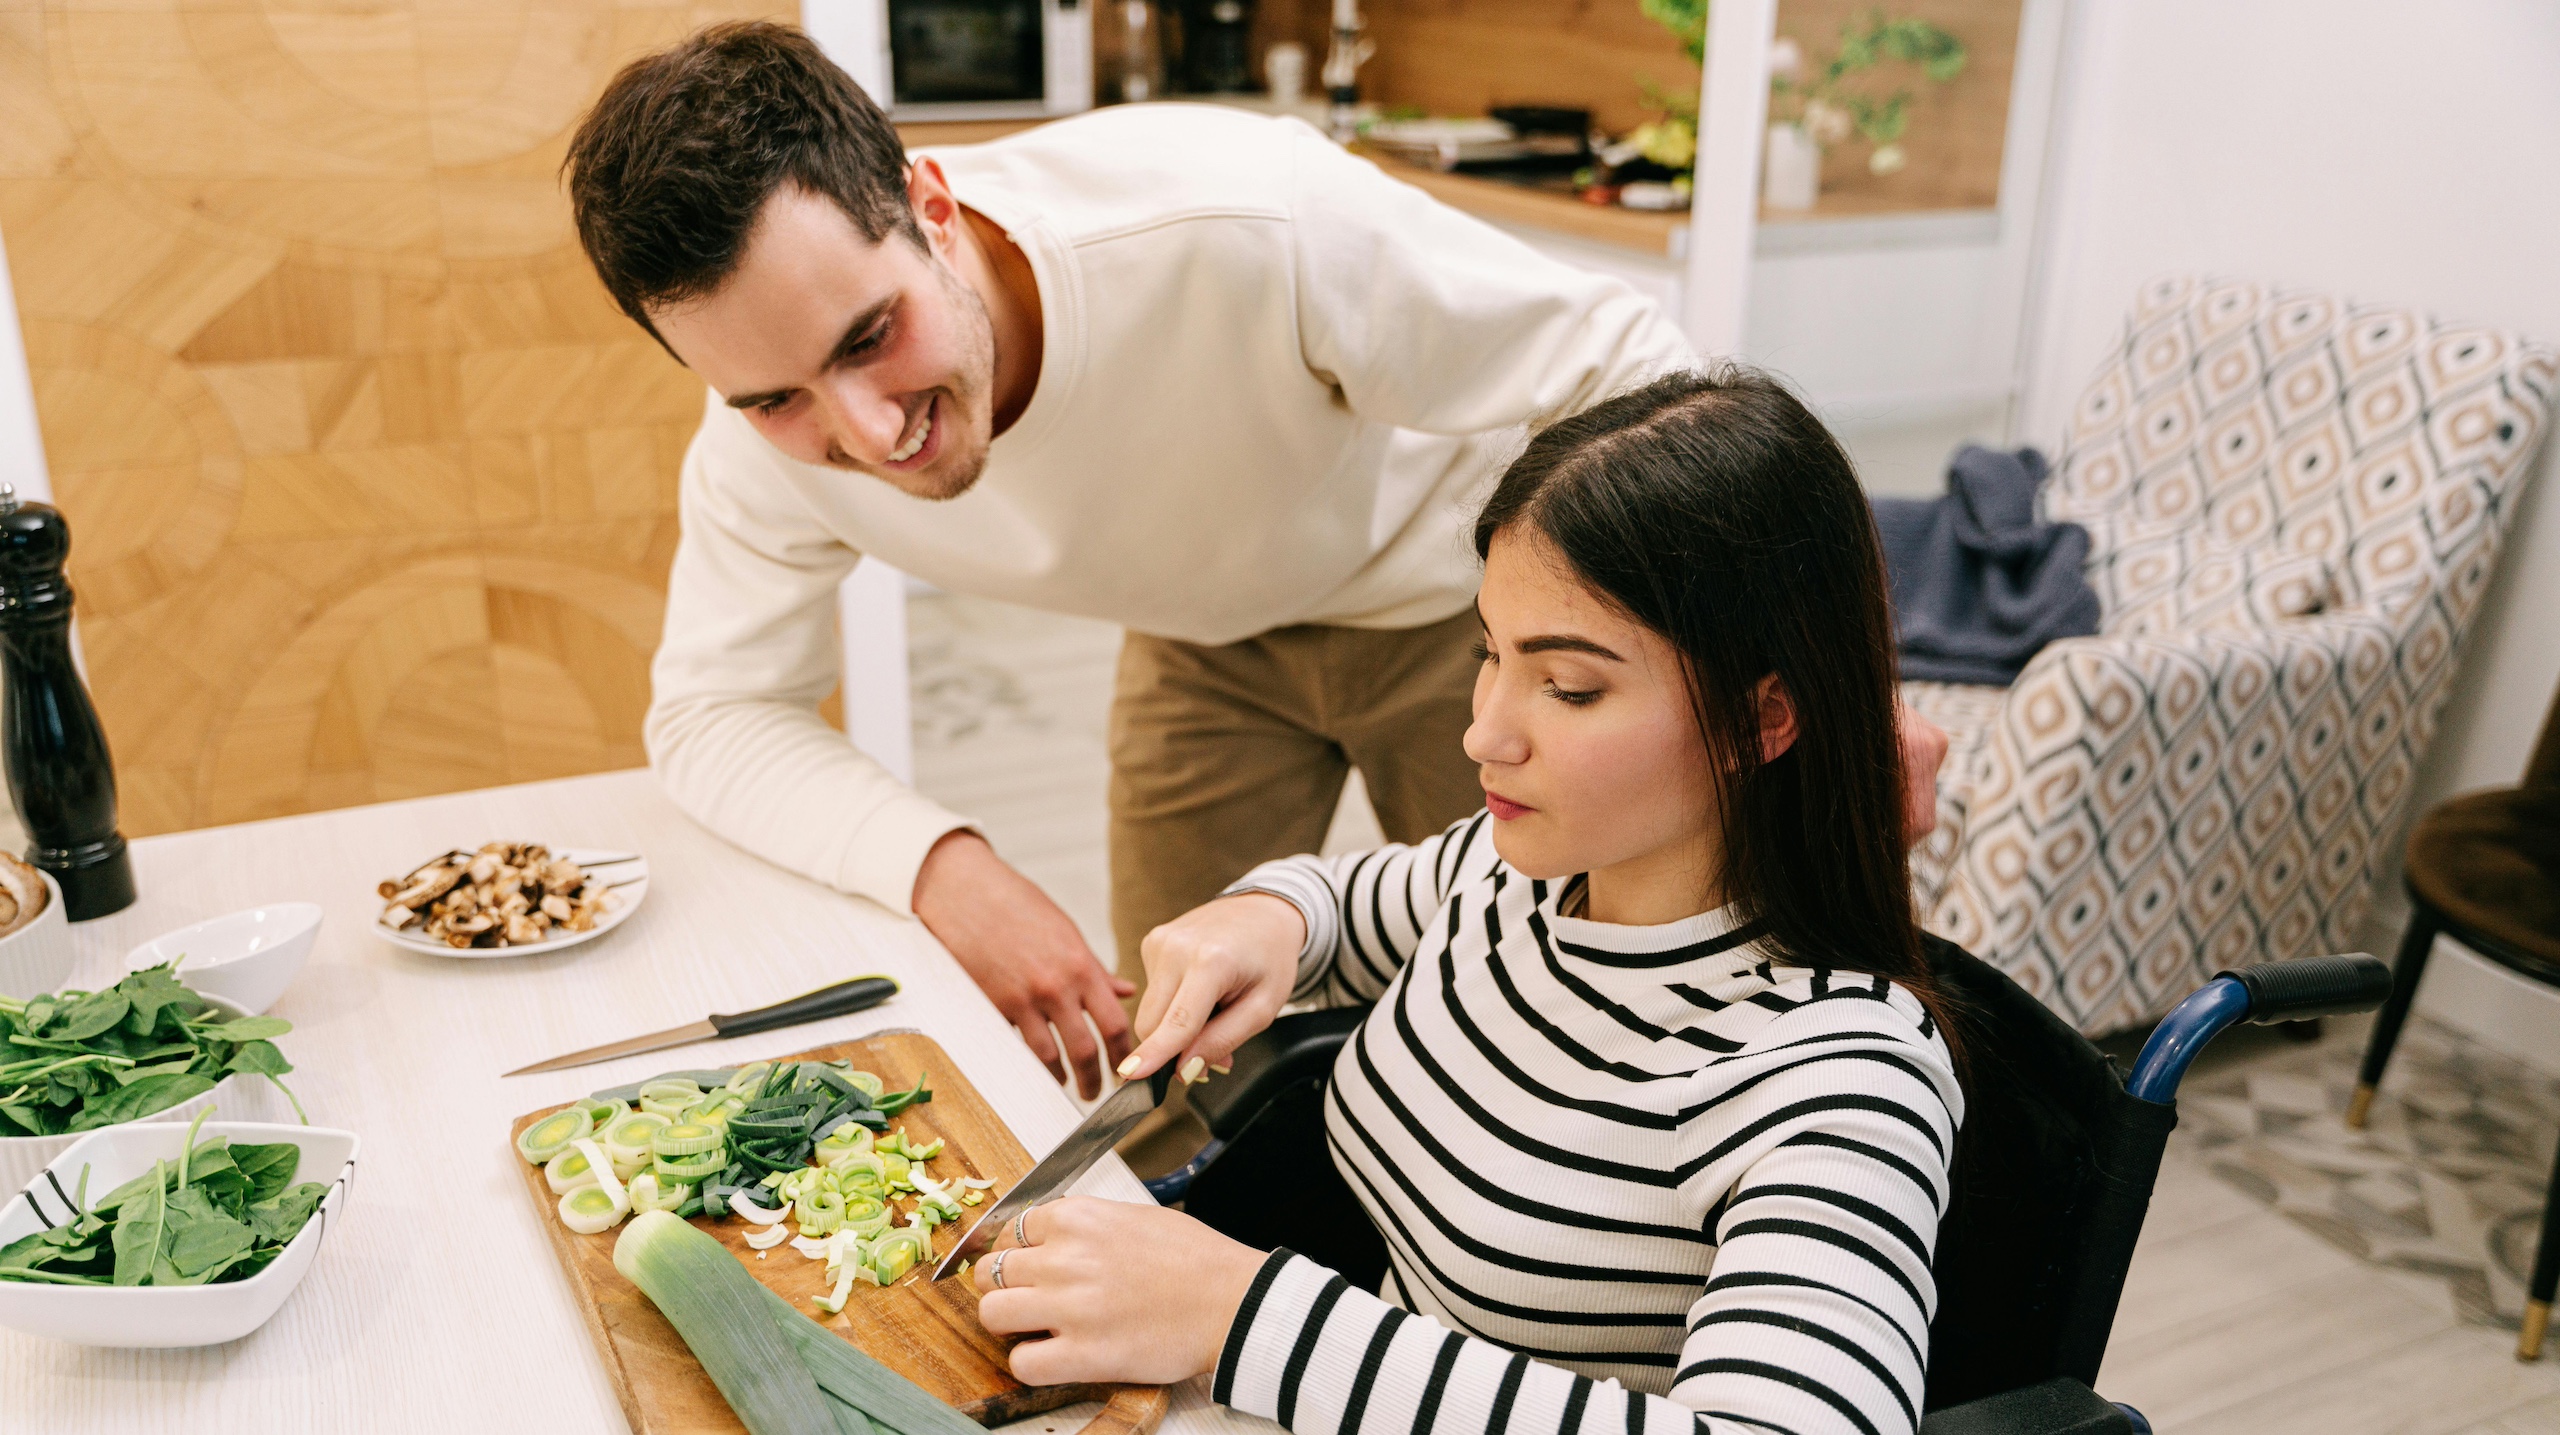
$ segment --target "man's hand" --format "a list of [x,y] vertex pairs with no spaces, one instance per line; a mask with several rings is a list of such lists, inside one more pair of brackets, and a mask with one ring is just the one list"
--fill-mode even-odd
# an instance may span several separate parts
[[1100,1093],[1102,1059],[1092,1035],[1097,1030],[1114,1065],[1130,1050],[1129,1023],[1120,1001],[1136,989],[1104,969],[1071,919],[1036,885],[1005,863],[982,837],[965,829],[949,832],[930,849],[912,889],[914,911],[1020,1033],[1031,1050],[1062,1084],[1071,1065],[1080,1091],[1088,1101]]
[[1917,846],[1936,826],[1937,777],[1950,747],[1950,736],[1907,703],[1899,704],[1898,731],[1904,770],[1907,844]]

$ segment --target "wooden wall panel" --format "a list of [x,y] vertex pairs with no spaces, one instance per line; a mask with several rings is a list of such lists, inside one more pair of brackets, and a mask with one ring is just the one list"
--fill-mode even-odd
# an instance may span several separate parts
[[613,309],[575,248],[555,174],[573,124],[619,63],[713,18],[797,9],[748,0],[647,4],[591,0],[199,0],[118,5],[0,0],[0,207],[56,493],[72,522],[84,649],[123,779],[125,831],[132,835],[634,764],[672,545],[676,468],[700,410],[701,387]]

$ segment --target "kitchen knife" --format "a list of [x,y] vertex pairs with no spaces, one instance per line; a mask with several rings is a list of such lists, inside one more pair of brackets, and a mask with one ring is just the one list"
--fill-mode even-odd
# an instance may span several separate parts
[[864,1010],[888,1000],[900,990],[894,980],[883,976],[866,976],[841,982],[774,1004],[739,1014],[714,1014],[694,1023],[564,1055],[506,1073],[510,1076],[556,1071],[703,1040],[742,1036]]
[[1019,1212],[1061,1194],[1116,1145],[1141,1118],[1160,1104],[1169,1084],[1174,1064],[1170,1062],[1149,1077],[1123,1084],[1093,1110],[1070,1134],[1000,1199],[992,1204],[936,1268],[932,1279],[939,1282],[952,1274],[962,1263],[984,1253],[998,1235],[1004,1233]]

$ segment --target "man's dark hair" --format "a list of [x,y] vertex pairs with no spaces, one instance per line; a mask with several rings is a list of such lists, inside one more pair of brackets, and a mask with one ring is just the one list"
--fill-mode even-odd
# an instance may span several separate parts
[[656,335],[644,309],[701,297],[715,291],[735,270],[764,202],[786,183],[833,201],[871,242],[894,232],[923,245],[906,194],[904,146],[882,110],[799,29],[766,21],[717,24],[627,66],[611,81],[574,136],[563,166],[580,242],[609,293],[626,314]]

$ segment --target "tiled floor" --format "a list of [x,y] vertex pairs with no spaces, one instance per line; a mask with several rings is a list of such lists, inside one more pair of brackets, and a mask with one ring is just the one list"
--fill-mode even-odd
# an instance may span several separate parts
[[[2512,1333],[2462,1322],[2441,1280],[2368,1265],[2318,1239],[2214,1177],[2192,1146],[2174,1137],[2100,1378],[2105,1395],[2140,1407],[2165,1435],[2560,1435],[2560,1363],[2517,1364]],[[1055,896],[1106,956],[1110,949],[1104,851],[1105,723],[1117,632],[1111,626],[937,594],[911,604],[917,699],[917,780],[935,798],[980,819],[997,847]],[[2196,1070],[2198,1078],[2270,1060],[2286,1051],[2281,1035],[2246,1028],[2220,1041]],[[1339,850],[1377,841],[1362,804],[1349,802],[1327,845]],[[2325,1041],[2361,1046],[2362,1022],[2331,1022]]]

